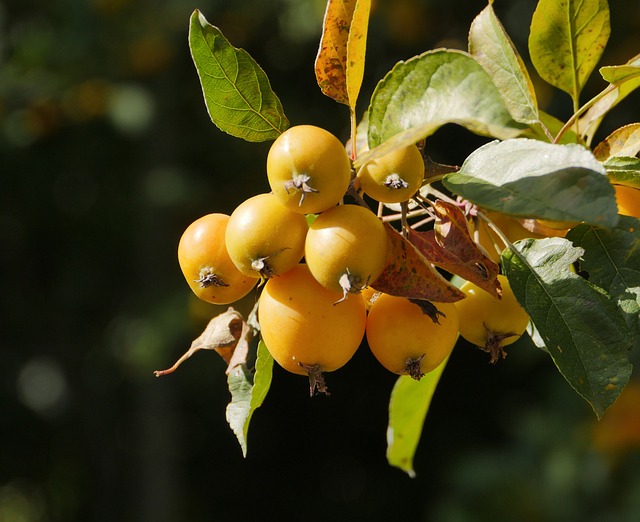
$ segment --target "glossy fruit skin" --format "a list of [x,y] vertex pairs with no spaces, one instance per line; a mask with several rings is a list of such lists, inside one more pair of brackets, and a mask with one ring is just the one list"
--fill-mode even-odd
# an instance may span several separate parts
[[338,304],[334,304],[341,296],[321,286],[313,277],[305,264],[300,264],[281,276],[267,281],[260,297],[258,313],[262,337],[269,351],[278,364],[290,372],[302,375],[308,374],[304,367],[311,367],[317,365],[322,372],[331,372],[341,367],[351,359],[364,337],[366,318],[366,310],[363,298],[358,295]]
[[[230,257],[238,270],[249,276],[263,278],[273,277],[283,273],[295,266],[301,259],[304,253],[304,244],[308,226],[305,217],[284,207],[272,193],[255,195],[244,201],[231,213],[225,236],[225,240]],[[264,267],[259,267],[261,259],[264,259]]]
[[340,205],[325,211],[310,225],[305,244],[305,260],[312,274],[320,284],[336,292],[343,292],[344,288],[341,284],[341,278],[347,274],[352,280],[354,285],[351,291],[357,292],[374,281],[382,272],[385,266],[388,247],[388,236],[383,224],[378,217],[366,208],[356,205]]
[[190,287],[199,298],[207,302],[220,305],[234,302],[248,294],[258,281],[255,277],[250,277],[244,274],[237,269],[228,254],[225,243],[225,234],[229,220],[228,214],[212,213],[198,219],[189,225],[182,235],[178,247],[178,258],[180,267],[185,278]]
[[[319,127],[308,125],[300,125],[289,128],[276,139],[269,150],[266,166],[268,181],[273,192],[281,203],[291,210],[300,213],[308,214],[321,212],[339,203],[347,190],[351,179],[351,163],[343,144],[331,133]],[[292,185],[303,181],[312,191],[307,191]]]
[[388,370],[399,375],[407,373],[407,359],[419,360],[421,373],[425,374],[436,368],[447,358],[453,349],[458,337],[458,314],[454,305],[449,303],[433,303],[444,316],[439,315],[439,324],[435,323],[430,316],[424,313],[421,307],[404,298],[383,293],[378,297],[369,310],[366,328],[366,336],[370,349],[378,361]]
[[469,342],[480,347],[486,347],[488,341],[491,334],[499,336],[507,334],[514,334],[500,340],[499,347],[503,347],[513,343],[524,333],[529,321],[528,315],[515,298],[507,278],[499,274],[498,279],[502,288],[502,299],[497,299],[471,282],[465,282],[460,288],[467,297],[455,303],[459,316],[460,323],[459,328],[461,336]]
[[394,150],[389,153],[366,164],[358,171],[357,182],[359,187],[369,196],[377,201],[384,203],[399,203],[409,200],[419,189],[423,183],[425,172],[424,160],[420,151],[414,144],[410,146]]
[[640,218],[640,190],[632,187],[620,185],[614,185],[617,205],[619,214],[633,217]]

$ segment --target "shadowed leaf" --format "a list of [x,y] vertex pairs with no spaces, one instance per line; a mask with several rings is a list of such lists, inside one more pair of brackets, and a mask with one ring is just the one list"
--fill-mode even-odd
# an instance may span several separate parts
[[622,311],[632,336],[637,340],[640,336],[640,220],[622,215],[616,228],[595,227],[583,224],[569,231],[567,238],[576,246],[583,248],[584,252],[579,262],[580,269],[589,273],[589,281],[606,290],[618,305]]
[[601,289],[572,272],[569,266],[586,253],[582,248],[574,247],[571,242],[563,238],[547,238],[539,240],[527,239],[514,243],[515,250],[506,249],[502,256],[503,269],[519,302],[531,318],[557,368],[574,389],[590,404],[598,417],[614,402],[629,379],[631,368],[627,353],[632,341],[622,313],[610,296]]
[[420,440],[426,416],[438,383],[448,361],[448,358],[434,370],[424,375],[420,380],[416,380],[407,375],[400,376],[397,381],[392,391],[389,406],[389,421],[387,431],[387,459],[390,465],[395,466],[414,478],[413,459]]

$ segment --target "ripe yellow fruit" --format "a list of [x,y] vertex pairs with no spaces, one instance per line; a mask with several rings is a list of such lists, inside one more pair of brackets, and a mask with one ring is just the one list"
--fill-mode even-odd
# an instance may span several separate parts
[[614,185],[616,199],[619,214],[633,217],[640,218],[640,189],[622,185]]
[[181,237],[178,247],[178,261],[183,274],[192,291],[202,300],[214,304],[229,304],[245,296],[256,284],[259,279],[245,275],[238,270],[230,258],[226,248],[224,239],[229,219],[228,215],[216,213],[203,216],[189,225]]
[[380,219],[368,209],[357,205],[340,205],[325,211],[310,225],[305,244],[305,259],[312,274],[320,284],[336,292],[345,293],[358,293],[380,275],[385,267],[389,242],[386,229]]
[[382,203],[399,203],[409,200],[420,188],[424,179],[425,167],[422,155],[417,147],[413,144],[407,147],[396,149],[379,158],[373,160],[363,166],[357,174],[357,184],[368,196]]
[[417,380],[440,365],[450,354],[457,342],[459,322],[457,310],[453,304],[445,303],[432,303],[438,310],[438,324],[423,311],[421,307],[404,298],[382,293],[375,301],[369,311],[366,328],[366,336],[370,349],[378,361],[391,372],[402,375],[407,374]]
[[260,297],[258,311],[261,334],[267,348],[278,364],[290,372],[302,375],[309,375],[312,395],[316,387],[326,394],[322,373],[337,370],[350,360],[359,346],[364,336],[366,317],[365,303],[361,295],[356,295],[342,303],[334,304],[342,295],[325,288],[316,281],[305,264],[299,264],[285,274],[267,281]]
[[528,315],[518,302],[514,295],[507,278],[499,274],[498,279],[502,288],[502,299],[497,299],[473,283],[468,281],[461,286],[461,290],[466,294],[465,298],[455,303],[458,312],[460,323],[459,327],[460,335],[469,342],[483,349],[491,354],[491,362],[496,363],[500,356],[505,357],[504,347],[516,341],[525,331],[529,321]]
[[331,133],[319,127],[308,125],[300,125],[289,128],[276,139],[269,150],[266,167],[268,180],[272,191],[281,203],[292,211],[308,214],[321,212],[339,203],[348,189],[351,178],[351,163],[343,144]]
[[273,277],[288,271],[300,261],[304,252],[304,244],[308,227],[306,219],[303,215],[291,211],[282,205],[272,193],[255,195],[246,200],[237,207],[230,216],[225,235],[225,241],[229,255],[238,269],[246,275],[259,278]]

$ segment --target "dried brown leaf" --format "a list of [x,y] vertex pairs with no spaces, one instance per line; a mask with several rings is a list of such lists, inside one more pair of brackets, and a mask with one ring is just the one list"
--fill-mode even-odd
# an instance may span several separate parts
[[390,244],[386,267],[382,274],[370,286],[375,290],[397,296],[413,299],[423,299],[436,302],[455,302],[464,298],[464,294],[441,275],[436,270],[416,248],[413,244],[406,239],[389,224],[385,222]]
[[409,231],[409,239],[429,262],[451,273],[459,276],[474,283],[496,297],[501,295],[500,285],[497,279],[499,271],[499,265],[492,261],[480,247],[476,244],[471,235],[465,215],[459,207],[454,204],[440,200],[435,200],[434,208],[437,218],[434,230],[423,232]]
[[246,331],[251,331],[241,314],[231,307],[227,311],[220,314],[211,319],[207,326],[200,336],[193,341],[188,351],[179,358],[171,368],[154,372],[156,377],[172,373],[186,360],[199,350],[215,350],[228,365],[227,373],[232,368],[231,364],[237,364],[238,357],[246,361],[246,354],[234,355],[240,343],[248,353],[248,344],[245,340]]

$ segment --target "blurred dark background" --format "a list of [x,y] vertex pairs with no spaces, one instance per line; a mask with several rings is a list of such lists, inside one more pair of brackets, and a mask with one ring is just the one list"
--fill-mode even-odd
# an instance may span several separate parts
[[[224,418],[228,395],[223,361],[213,352],[199,352],[172,375],[157,380],[151,372],[171,365],[214,314],[225,309],[197,302],[183,280],[176,259],[177,242],[185,226],[207,212],[229,212],[246,197],[267,190],[264,164],[269,144],[250,144],[223,134],[209,121],[187,44],[188,18],[196,7],[237,46],[247,49],[267,72],[292,124],[313,123],[347,139],[348,110],[320,94],[312,72],[325,4],[320,0],[163,0],[5,0],[0,3],[0,282],[0,522],[90,521],[207,521],[269,517],[281,520],[594,521],[636,521],[640,515],[640,399],[635,383],[600,424],[543,353],[521,342],[500,365],[490,366],[486,354],[460,342],[438,388],[416,456],[414,480],[385,462],[388,399],[395,377],[378,366],[364,346],[346,368],[327,376],[332,396],[309,399],[305,380],[275,368],[272,387],[263,407],[253,416],[246,460]],[[396,62],[437,46],[464,48],[470,23],[486,4],[483,0],[377,0],[371,22],[366,71],[359,112],[364,111],[374,86]],[[600,65],[620,65],[640,51],[640,9],[636,0],[612,0],[612,37]],[[484,139],[447,125],[427,142],[433,158],[458,165]],[[535,0],[495,0],[496,11],[526,60],[528,27]],[[634,94],[603,122],[599,139],[622,124],[639,121],[640,98]],[[564,120],[572,110],[569,97],[537,82],[541,106]],[[597,72],[585,91],[583,102],[605,86]],[[248,299],[238,307],[248,312]]]

